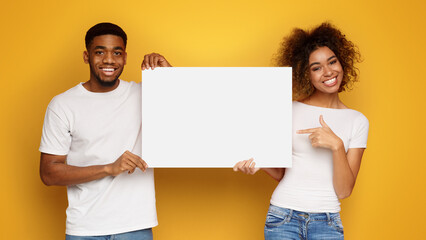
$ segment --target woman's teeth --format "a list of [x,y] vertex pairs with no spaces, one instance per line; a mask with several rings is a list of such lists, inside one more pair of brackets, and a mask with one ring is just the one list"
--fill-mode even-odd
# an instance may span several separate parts
[[326,83],[324,84],[328,85],[332,84],[336,82],[336,77],[331,79],[323,82]]

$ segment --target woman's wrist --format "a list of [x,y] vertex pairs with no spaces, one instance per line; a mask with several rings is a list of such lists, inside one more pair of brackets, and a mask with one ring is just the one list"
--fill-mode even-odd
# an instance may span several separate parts
[[331,149],[333,152],[337,152],[341,150],[344,150],[344,146],[343,141],[339,138],[336,144],[333,145]]

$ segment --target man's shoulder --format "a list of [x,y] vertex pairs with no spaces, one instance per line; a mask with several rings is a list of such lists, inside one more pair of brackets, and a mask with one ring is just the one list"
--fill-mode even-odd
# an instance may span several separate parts
[[57,95],[57,96],[61,96],[65,97],[72,96],[78,94],[82,92],[82,88],[85,88],[82,85],[82,83],[80,83],[75,86],[69,89],[64,92]]
[[55,108],[62,104],[67,103],[65,102],[71,101],[76,98],[81,94],[81,83],[69,89],[68,90],[53,97],[49,104],[49,108]]
[[121,81],[120,84],[126,86],[127,89],[131,90],[132,93],[137,92],[139,95],[141,91],[141,84],[142,86],[141,82],[130,81],[120,80]]
[[128,85],[132,87],[139,87],[141,86],[141,82],[129,81],[121,80],[121,83],[119,84],[124,84]]

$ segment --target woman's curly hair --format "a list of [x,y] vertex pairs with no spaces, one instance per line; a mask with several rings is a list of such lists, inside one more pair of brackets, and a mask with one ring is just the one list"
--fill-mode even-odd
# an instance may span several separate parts
[[358,74],[359,70],[354,65],[362,60],[358,48],[350,41],[346,39],[344,35],[335,27],[329,23],[325,22],[310,31],[306,31],[298,28],[294,29],[290,35],[284,38],[280,49],[276,59],[278,66],[292,67],[293,75],[293,99],[298,100],[305,98],[311,95],[315,90],[310,80],[309,67],[309,57],[311,53],[320,47],[326,46],[335,54],[343,69],[344,73],[341,85],[340,84],[339,92],[343,91],[350,88],[354,82],[358,81]]

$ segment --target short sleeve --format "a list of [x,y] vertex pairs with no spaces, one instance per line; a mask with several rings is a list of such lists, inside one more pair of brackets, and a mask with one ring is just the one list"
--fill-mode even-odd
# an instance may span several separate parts
[[39,151],[45,153],[57,155],[67,155],[69,151],[71,143],[71,137],[69,123],[68,125],[65,116],[61,116],[58,112],[53,109],[52,108],[53,99],[46,111],[43,128],[40,146]]
[[355,120],[354,122],[351,139],[350,138],[349,148],[366,148],[369,128],[369,122],[367,118],[362,114],[360,114]]

